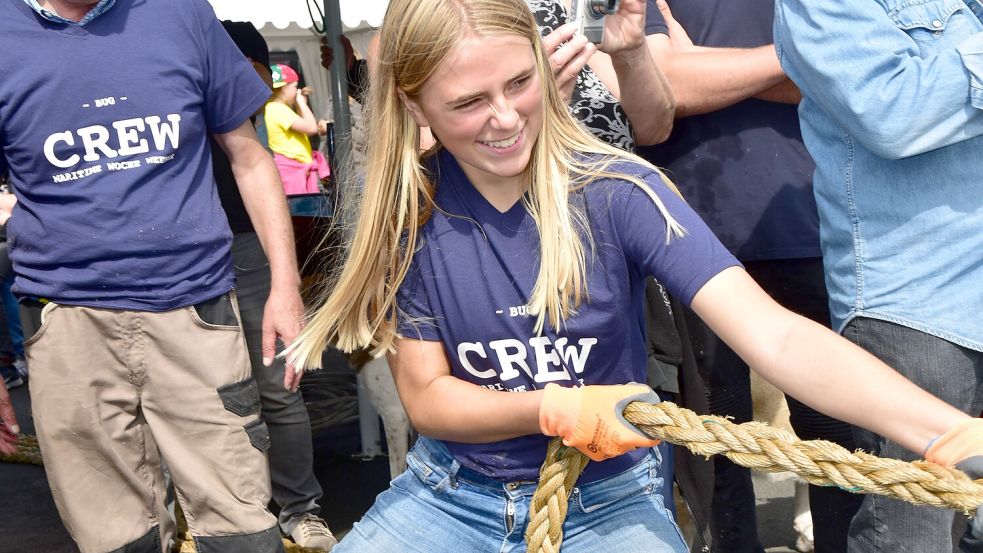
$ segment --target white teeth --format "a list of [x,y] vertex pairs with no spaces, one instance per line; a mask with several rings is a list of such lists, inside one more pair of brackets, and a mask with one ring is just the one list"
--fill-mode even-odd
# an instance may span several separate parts
[[490,146],[494,148],[498,148],[502,149],[507,148],[511,146],[516,143],[521,133],[517,133],[516,135],[506,140],[489,142],[483,141],[483,143]]

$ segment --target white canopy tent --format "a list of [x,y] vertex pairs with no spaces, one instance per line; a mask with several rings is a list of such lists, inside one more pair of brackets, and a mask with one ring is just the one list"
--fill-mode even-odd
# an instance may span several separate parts
[[[292,24],[305,28],[311,27],[311,12],[316,17],[318,13],[318,7],[323,7],[323,0],[310,0],[310,11],[308,7],[308,0],[209,0],[220,19],[233,19],[252,22],[256,27],[261,29],[268,25],[280,29],[285,29]],[[341,20],[346,32],[381,25],[388,0],[328,0],[339,4]]]

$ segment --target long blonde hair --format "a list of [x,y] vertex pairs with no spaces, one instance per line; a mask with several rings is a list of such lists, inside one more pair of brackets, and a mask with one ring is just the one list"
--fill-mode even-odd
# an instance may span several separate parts
[[584,131],[571,116],[556,86],[534,18],[524,0],[391,0],[381,29],[378,64],[372,76],[366,120],[370,142],[367,158],[367,171],[353,235],[345,265],[329,284],[327,297],[288,353],[296,366],[317,367],[324,348],[331,344],[345,352],[368,347],[377,355],[392,351],[397,334],[397,292],[406,275],[418,245],[418,231],[436,207],[433,201],[435,184],[429,179],[420,150],[420,128],[397,95],[399,90],[413,100],[444,59],[468,36],[520,35],[532,44],[543,89],[544,122],[525,173],[531,186],[523,203],[538,227],[540,238],[540,270],[529,301],[529,312],[537,316],[537,333],[547,322],[556,329],[577,310],[586,292],[586,251],[594,248],[584,214],[570,204],[570,194],[593,180],[606,177],[628,179],[644,190],[666,218],[668,237],[684,234],[656,194],[639,179],[610,172],[610,163],[627,159],[658,171],[639,158],[602,143]]

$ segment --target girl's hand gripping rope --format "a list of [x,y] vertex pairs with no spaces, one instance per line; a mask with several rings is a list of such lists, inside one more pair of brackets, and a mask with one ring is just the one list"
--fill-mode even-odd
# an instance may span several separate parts
[[622,413],[629,402],[638,401],[655,404],[659,402],[659,397],[648,386],[640,384],[612,385],[596,385],[568,388],[548,383],[541,403],[539,417],[541,430],[545,435],[562,437],[564,445],[576,448],[594,461],[600,461],[618,456],[640,447],[654,447],[661,442],[649,438],[625,419]]
[[[947,431],[930,442],[925,454],[927,460],[946,467],[954,467],[961,470],[974,480],[983,478],[983,418],[971,418],[954,426]],[[983,505],[977,509],[976,516],[969,522],[974,546],[983,548]],[[977,550],[963,547],[963,550]],[[969,538],[963,537],[964,541]]]

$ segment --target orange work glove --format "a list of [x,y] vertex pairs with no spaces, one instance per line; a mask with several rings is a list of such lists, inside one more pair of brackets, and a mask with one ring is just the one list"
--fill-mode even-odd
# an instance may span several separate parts
[[[946,467],[954,467],[963,471],[972,479],[983,479],[983,419],[971,418],[957,424],[931,442],[925,454],[927,460]],[[977,508],[976,516],[970,520],[966,535],[963,536],[960,546],[960,551],[974,551],[983,550],[983,506]]]
[[540,427],[544,435],[562,437],[564,445],[576,448],[594,461],[600,461],[618,456],[640,447],[653,447],[659,444],[659,440],[652,440],[624,419],[623,412],[628,403],[635,401],[657,404],[660,399],[648,386],[634,383],[623,385],[596,385],[568,388],[553,384],[546,385],[539,413]]

